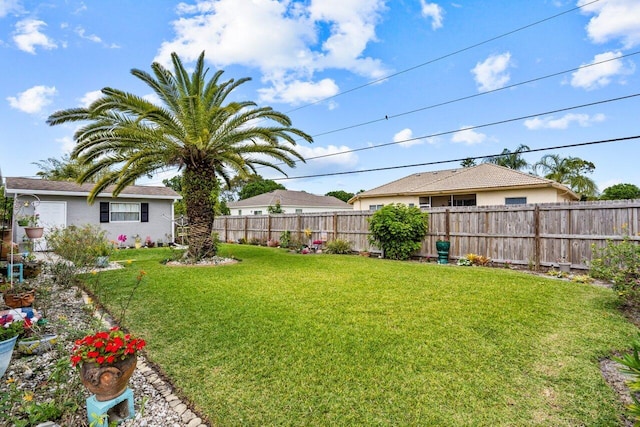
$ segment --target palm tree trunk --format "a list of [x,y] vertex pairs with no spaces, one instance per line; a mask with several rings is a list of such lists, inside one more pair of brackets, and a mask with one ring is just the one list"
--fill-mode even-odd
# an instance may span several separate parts
[[197,260],[214,256],[216,252],[216,245],[212,238],[214,214],[214,205],[217,197],[218,183],[213,166],[204,164],[186,166],[182,178],[182,191],[189,223],[188,235],[189,243],[189,256]]

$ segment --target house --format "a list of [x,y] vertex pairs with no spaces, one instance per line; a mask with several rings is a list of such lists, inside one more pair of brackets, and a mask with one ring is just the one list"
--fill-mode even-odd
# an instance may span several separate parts
[[276,207],[278,203],[283,213],[309,213],[343,211],[352,211],[354,207],[332,196],[320,196],[301,191],[279,190],[273,191],[235,202],[226,203],[232,215],[260,215],[269,213],[269,207]]
[[18,218],[38,214],[39,224],[45,228],[45,237],[37,240],[36,250],[46,250],[46,230],[56,227],[64,227],[72,225],[82,226],[88,224],[94,224],[105,230],[109,239],[115,241],[120,234],[128,237],[127,244],[133,244],[133,236],[138,235],[144,241],[148,235],[154,243],[159,240],[174,241],[173,222],[174,218],[173,203],[182,197],[169,187],[131,186],[126,188],[115,198],[111,192],[114,187],[108,187],[106,191],[98,195],[92,205],[88,204],[87,198],[94,185],[89,183],[80,185],[74,182],[56,181],[16,177],[7,177],[5,181],[5,196],[14,198],[13,238],[15,243],[23,241],[25,235],[24,228],[17,225]]
[[422,208],[450,206],[479,206],[568,202],[580,200],[579,196],[563,184],[537,176],[489,163],[484,163],[473,167],[416,173],[370,190],[359,193],[349,200],[355,210],[376,210],[387,204],[394,203],[402,203],[409,206],[418,206]]

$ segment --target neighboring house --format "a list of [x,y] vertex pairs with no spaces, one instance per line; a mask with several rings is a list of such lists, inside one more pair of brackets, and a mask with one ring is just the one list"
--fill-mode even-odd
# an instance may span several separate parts
[[349,200],[355,210],[377,210],[386,204],[397,203],[424,208],[450,206],[478,206],[568,202],[580,200],[579,196],[566,186],[557,182],[526,173],[489,163],[484,163],[473,167],[417,173],[364,192],[359,193]]
[[109,240],[117,241],[117,237],[123,234],[127,236],[126,245],[134,245],[134,235],[138,235],[144,241],[148,235],[153,242],[174,240],[173,224],[174,216],[173,203],[182,197],[176,192],[168,187],[130,186],[124,189],[116,198],[111,195],[112,187],[108,187],[107,191],[99,194],[92,205],[88,204],[87,197],[93,187],[90,183],[80,185],[74,182],[58,181],[13,177],[7,177],[5,184],[5,196],[14,198],[13,238],[15,242],[21,242],[24,236],[24,230],[16,224],[19,217],[38,214],[40,225],[45,226],[45,236],[37,242],[36,249],[46,250],[46,229],[75,225],[80,226],[88,224],[96,225],[106,231]]
[[282,213],[309,213],[343,211],[353,211],[352,206],[332,196],[319,196],[301,191],[275,190],[270,192],[235,202],[226,203],[232,215],[255,215],[268,214],[270,206],[275,208],[279,203]]

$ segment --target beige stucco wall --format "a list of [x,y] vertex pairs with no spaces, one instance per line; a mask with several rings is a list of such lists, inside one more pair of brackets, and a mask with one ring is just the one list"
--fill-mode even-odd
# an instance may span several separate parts
[[369,205],[387,205],[393,203],[402,203],[406,205],[414,204],[415,206],[419,206],[419,197],[415,196],[396,196],[394,197],[377,197],[361,199],[356,201],[353,206],[353,210],[369,210]]
[[[505,198],[509,198],[526,197],[528,204],[541,203],[555,203],[572,201],[572,199],[555,188],[545,188],[510,190],[489,191],[476,193],[476,204],[480,206],[505,205]],[[402,203],[406,205],[414,204],[417,208],[419,205],[419,196],[391,196],[389,197],[378,197],[366,198],[355,201],[353,205],[355,210],[369,210],[369,205],[385,205],[393,203]]]
[[477,193],[476,200],[478,206],[505,205],[505,198],[527,197],[527,204],[544,203],[554,203],[568,201],[570,201],[564,197],[562,197],[557,189],[553,188],[541,188],[537,189],[515,190],[496,191]]

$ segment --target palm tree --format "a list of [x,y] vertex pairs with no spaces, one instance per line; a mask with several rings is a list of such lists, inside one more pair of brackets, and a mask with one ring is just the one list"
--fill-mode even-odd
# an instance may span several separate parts
[[471,167],[476,166],[476,164],[475,159],[471,158],[466,158],[460,162],[461,167],[463,168],[467,168]]
[[223,71],[218,71],[207,81],[203,51],[196,62],[194,72],[189,76],[177,54],[172,53],[173,73],[157,62],[150,65],[154,75],[132,68],[131,73],[151,88],[162,102],[157,104],[131,93],[108,87],[102,89],[102,97],[85,108],[73,108],[56,112],[49,117],[47,122],[51,125],[80,121],[90,122],[75,132],[76,145],[70,157],[89,167],[77,181],[87,182],[104,170],[109,169],[107,174],[98,179],[88,198],[90,203],[109,185],[114,185],[114,197],[141,177],[151,175],[162,168],[175,167],[182,171],[182,188],[189,224],[189,254],[196,259],[215,255],[215,244],[212,238],[214,207],[219,191],[219,178],[228,183],[233,174],[246,175],[254,173],[256,165],[267,166],[284,173],[274,160],[294,168],[296,159],[304,161],[303,157],[294,150],[296,136],[312,143],[312,137],[293,127],[289,117],[268,107],[259,107],[252,101],[225,102],[233,90],[250,79],[220,81]]
[[540,168],[545,178],[553,180],[569,186],[575,192],[582,195],[585,198],[591,198],[596,196],[598,192],[597,186],[593,180],[584,174],[591,173],[595,170],[595,165],[591,162],[575,157],[561,157],[556,154],[549,154],[544,156],[531,167],[535,174]]
[[525,168],[528,166],[528,162],[522,158],[522,153],[531,150],[527,145],[521,144],[513,152],[506,148],[502,152],[500,155],[489,157],[484,160],[485,163],[491,163],[495,164],[512,169],[516,170],[520,170]]

